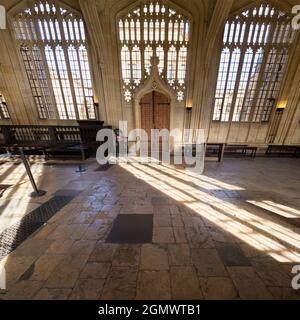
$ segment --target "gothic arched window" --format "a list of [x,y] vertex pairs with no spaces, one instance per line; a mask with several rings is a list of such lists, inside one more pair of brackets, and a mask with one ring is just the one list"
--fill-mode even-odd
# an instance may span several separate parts
[[151,56],[156,55],[159,59],[158,71],[160,75],[166,82],[177,94],[178,101],[183,101],[185,96],[187,56],[189,40],[190,22],[188,18],[172,9],[166,5],[157,1],[146,4],[142,4],[123,16],[118,20],[122,75],[123,88],[125,100],[129,102],[132,98],[132,93],[140,84],[145,79],[150,75],[151,65]]
[[291,19],[286,13],[270,5],[262,4],[251,9],[243,11],[240,15],[232,17],[226,22],[223,35],[223,48],[220,61],[215,97],[213,120],[222,121],[265,122],[269,120],[272,111],[276,105],[280,92],[281,84],[286,67],[289,50],[295,38],[295,31],[292,30]]
[[92,85],[86,46],[86,40],[84,24],[82,18],[77,14],[56,4],[55,1],[38,1],[30,7],[26,9],[14,16],[13,25],[16,39],[18,43],[35,102],[37,106],[40,119],[95,119],[96,115],[93,98]]

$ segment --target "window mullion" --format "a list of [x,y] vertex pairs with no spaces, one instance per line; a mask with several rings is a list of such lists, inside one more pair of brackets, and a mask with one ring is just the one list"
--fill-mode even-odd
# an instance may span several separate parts
[[244,112],[246,112],[245,115],[247,112],[245,104],[245,101],[248,94],[249,88],[251,81],[251,76],[252,72],[256,57],[257,52],[258,54],[258,49],[257,51],[253,51],[252,59],[249,71],[249,76],[247,80],[247,86],[246,86],[244,95],[242,103],[242,107],[240,113],[239,120],[240,122],[243,121],[242,118]]
[[51,47],[52,49],[54,61],[56,67],[58,78],[59,81],[61,94],[64,104],[65,113],[68,120],[69,120],[69,113],[67,107],[66,99],[65,98],[65,94],[63,88],[61,76],[58,65],[56,53],[55,47],[54,45]]
[[66,47],[64,46],[62,46],[65,57],[65,62],[67,67],[68,79],[70,85],[70,89],[72,94],[73,104],[74,102],[74,107],[75,111],[76,119],[80,119],[79,116],[78,108],[75,91],[74,86],[70,84],[74,82],[72,81],[71,83],[72,76],[70,62],[68,56],[68,51]]
[[[47,112],[46,114],[47,105],[42,89],[41,80],[40,82],[39,76],[37,70],[37,62],[34,55],[34,45],[29,47],[29,56],[32,62],[33,66],[32,73],[34,73],[34,77],[39,86],[38,88],[40,96],[39,97],[42,101],[42,105],[39,106],[39,110],[40,118],[45,119],[47,119]],[[37,90],[37,87],[34,88]]]
[[[36,27],[34,23],[34,16],[33,16],[31,17],[27,20],[29,28],[29,31],[31,39],[35,39],[36,36],[38,39]],[[32,25],[35,29],[34,31],[32,27]]]
[[[247,86],[245,92],[242,104],[242,106],[239,117],[239,121],[241,121],[242,113],[245,107],[244,104],[245,104],[245,100],[249,86],[250,82],[251,73],[253,64],[255,60],[255,50],[253,50],[252,63],[251,62],[250,73],[247,82]],[[244,39],[248,39],[249,34],[250,30],[250,24],[246,24]],[[244,53],[244,61],[245,59],[245,52],[247,51],[248,45],[247,46],[247,41],[243,41],[242,50]],[[240,32],[242,32],[243,24],[243,22],[241,22],[240,27]],[[240,36],[239,34],[239,38],[240,40]]]
[[220,116],[219,120],[222,121],[223,110],[224,108],[225,97],[227,92],[228,84],[228,80],[230,73],[230,69],[232,68],[230,68],[233,56],[234,51],[231,49],[229,49],[230,55],[230,60],[229,58],[227,73],[225,83],[226,83],[223,94],[222,103],[220,112]]
[[[67,104],[65,98],[65,96],[63,88],[61,76],[57,60],[56,51],[56,46],[54,42],[52,41],[48,41],[50,47],[52,51],[53,57],[53,63],[55,64],[56,72],[58,77],[58,81],[60,86],[61,97],[63,101],[63,105],[65,112],[66,118],[69,119],[69,113],[67,108]],[[44,36],[45,41],[47,41],[47,37],[46,35],[44,23],[41,22],[42,28],[43,28]],[[58,18],[59,29],[60,27],[60,32],[62,33],[61,22]],[[60,34],[63,40],[64,34]],[[62,45],[63,45],[63,41],[62,41]],[[57,109],[58,105],[56,108]]]
[[134,85],[133,74],[133,66],[132,62],[133,46],[134,45],[130,44],[128,46],[129,53],[130,65],[130,76],[131,74],[130,85],[132,86]]
[[[272,50],[269,54],[269,58],[266,64],[266,68],[268,68],[267,72],[264,72],[264,76],[265,76],[269,77],[269,81],[264,81],[263,85],[261,89],[261,94],[260,99],[256,102],[258,103],[259,117],[259,122],[261,122],[266,108],[266,103],[268,99],[269,88],[270,88],[272,82],[274,67],[276,66],[276,62],[274,61],[273,63],[273,56],[270,55],[273,54]],[[277,59],[277,51],[275,51],[275,55],[275,59]]]
[[235,85],[233,91],[233,97],[231,103],[231,107],[230,109],[228,121],[232,123],[232,119],[235,107],[237,95],[240,83],[241,75],[242,75],[242,71],[246,57],[246,49],[247,48],[243,47],[240,52],[239,67],[238,65],[237,73],[237,77],[235,80]]
[[57,14],[53,14],[52,12],[51,16],[52,16],[53,27],[53,31],[55,35],[57,41],[59,41],[59,35],[57,31],[56,24],[56,22],[55,24],[56,20],[59,20],[57,19],[61,17],[57,16]]
[[82,67],[80,61],[80,59],[78,49],[79,48],[75,47],[76,56],[78,61],[79,70],[81,86],[83,94],[84,104],[87,119],[89,119],[89,115],[87,105],[86,97],[85,93],[85,89],[83,80]]
[[73,102],[75,111],[76,119],[80,119],[79,115],[78,106],[76,98],[75,90],[73,85],[70,85],[74,82],[73,81],[71,82],[72,77],[71,70],[70,62],[68,58],[68,52],[66,46],[62,45],[64,46],[62,46],[65,58],[66,67],[67,67],[68,80],[70,87]]
[[175,80],[174,78],[176,86],[176,92],[178,89],[179,84],[178,81],[178,75],[179,55],[180,46],[176,44],[175,43],[176,53],[176,63],[175,61],[176,65],[175,74]]
[[[237,96],[241,80],[242,73],[244,66],[247,56],[246,57],[247,48],[245,45],[241,50],[241,57],[242,57],[239,62],[239,66],[238,68],[236,81],[234,91],[232,102],[232,106],[230,111],[229,120],[227,121],[232,122],[232,120],[236,103]],[[240,120],[241,114],[241,113],[240,111],[239,118]],[[249,83],[249,78],[248,81]]]
[[[38,47],[40,51],[42,60],[42,64],[43,64],[47,82],[49,91],[50,91],[50,97],[52,105],[53,106],[57,105],[56,104],[54,100],[54,93],[51,80],[49,71],[46,60],[45,51],[44,52],[45,48],[41,45],[38,45]],[[54,111],[56,117],[58,118],[58,115],[57,108],[52,108],[55,110],[50,110],[48,111],[49,115],[49,118],[51,119],[53,118],[53,114],[51,117],[51,111]]]
[[144,13],[143,6],[141,3],[140,8],[140,41],[141,59],[141,73],[143,81],[144,81],[146,77],[145,64],[145,49],[146,47],[144,39]]
[[[51,38],[51,35],[50,28],[48,22],[48,21],[39,14],[36,14],[36,19],[40,19],[41,23],[41,26],[43,30],[44,36],[44,41],[48,41],[47,36],[46,29],[44,23],[47,23],[48,28],[48,32]],[[43,44],[42,46],[42,41],[37,41],[37,46],[40,50],[41,55],[43,62],[44,63],[43,57],[44,49]],[[48,82],[48,89],[52,90],[49,87],[53,87],[49,83],[51,84],[52,83],[47,81]],[[44,69],[48,71],[48,69],[47,64],[43,64],[45,68]],[[40,34],[40,30],[37,26],[38,32],[41,37],[40,39],[42,39],[41,32]],[[50,97],[51,101],[53,101],[51,96],[52,92],[50,90]],[[46,74],[46,78],[48,81],[47,76],[47,72]],[[56,105],[56,104],[57,103],[53,104]],[[43,99],[44,101],[44,96]],[[37,25],[37,23],[35,24]],[[40,42],[40,46],[39,44]]]
[[[266,96],[265,101],[263,105],[265,106],[261,113],[260,120],[261,121],[263,121],[263,118],[268,115],[268,113],[270,106],[266,106],[266,100],[270,99],[270,92],[273,95],[276,84],[275,80],[276,74],[276,70],[279,65],[280,65],[282,57],[280,49],[277,49],[275,55],[274,61],[270,72],[270,80],[266,89]],[[273,86],[273,90],[272,88]]]
[[[233,117],[236,101],[237,96],[239,88],[240,82],[241,77],[244,63],[246,58],[247,44],[248,43],[244,42],[240,49],[240,53],[239,66],[237,72],[237,77],[235,81],[235,85],[233,93],[233,97],[232,99],[230,112],[228,121],[231,122]],[[250,27],[249,25],[246,29],[245,34],[245,39],[247,39],[249,34]],[[237,24],[235,24],[235,30],[233,36],[233,42],[235,38],[236,37],[235,33],[237,32]],[[229,68],[230,70],[230,65]]]
[[169,15],[169,9],[167,6],[165,14],[165,34],[164,38],[165,40],[163,45],[164,51],[164,77],[165,81],[167,81],[168,63],[168,53],[171,46],[169,42],[168,36],[169,32],[169,20],[170,22]]
[[[267,42],[267,46],[263,53],[263,60],[261,65],[261,69],[258,77],[257,86],[256,88],[262,88],[263,77],[267,66],[268,57],[271,50],[271,44]],[[254,118],[256,110],[258,114],[259,110],[259,106],[256,106],[261,89],[257,89],[259,90],[254,90],[256,91],[254,95],[253,103],[251,109],[251,111],[249,117],[249,121],[256,122]],[[273,36],[276,29],[274,25],[271,24],[271,28],[270,37],[269,36],[270,42],[273,38]]]
[[[71,83],[70,79],[72,79],[72,77],[70,63],[68,56],[68,53],[66,48],[68,44],[65,38],[64,30],[62,25],[62,21],[59,21],[59,27],[61,35],[62,41],[61,47],[62,47],[64,53],[66,66],[67,68],[68,79],[72,96],[73,103],[76,117],[76,119],[80,119],[79,116],[78,107],[75,93],[74,86],[71,85]],[[71,36],[71,32],[69,35],[70,42],[72,41]],[[65,94],[62,86],[62,91],[64,97]],[[64,98],[65,104],[65,109],[67,109],[66,102]],[[68,29],[69,27],[69,25],[66,19],[67,27]],[[61,79],[60,73],[58,77]],[[55,61],[56,59],[56,54],[55,56]],[[57,69],[59,73],[61,72],[59,72],[59,69]],[[75,34],[72,35],[75,37]],[[74,29],[73,32],[75,32]],[[69,114],[68,117],[69,119]]]
[[251,111],[249,117],[249,121],[256,122],[254,119],[256,111],[256,109],[258,114],[259,110],[259,106],[256,105],[258,101],[260,93],[262,89],[261,89],[263,86],[263,77],[265,73],[266,64],[267,62],[267,58],[269,54],[269,50],[265,50],[264,53],[263,61],[261,65],[261,71],[259,72],[256,89],[254,95],[253,104],[252,102]]
[[[44,112],[42,110],[45,105],[44,100],[41,94],[41,88],[36,86],[40,86],[39,77],[38,79],[37,72],[35,62],[33,58],[32,51],[33,43],[26,37],[25,32],[23,27],[25,22],[20,16],[16,20],[18,30],[15,30],[15,34],[18,35],[17,40],[19,48],[24,65],[26,73],[29,83],[38,114],[39,118],[42,119],[43,117],[42,113]],[[39,93],[41,95],[38,95],[38,91]]]
[[[51,78],[48,66],[47,61],[45,54],[45,46],[43,45],[41,40],[39,41],[37,41],[37,47],[39,48],[41,55],[45,73],[48,85],[48,88],[50,92],[50,97],[52,105],[53,106],[55,106],[52,111],[54,111],[56,119],[59,119],[59,116],[56,104]],[[42,39],[42,38],[39,27],[37,21],[37,16],[34,16],[33,21],[34,25],[36,29],[36,34],[38,39]],[[51,116],[50,114],[50,118],[53,118]]]
[[43,38],[45,42],[47,41],[46,36],[46,30],[44,24],[44,18],[43,20],[41,16],[40,18],[37,14],[37,19],[40,19],[40,25],[43,31]]

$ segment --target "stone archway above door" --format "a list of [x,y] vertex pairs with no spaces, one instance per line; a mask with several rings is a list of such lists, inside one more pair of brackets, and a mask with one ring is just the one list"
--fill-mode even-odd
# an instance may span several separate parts
[[141,128],[141,117],[140,102],[143,96],[153,91],[157,91],[170,98],[170,128],[172,128],[172,115],[174,106],[176,102],[176,92],[169,87],[160,77],[158,69],[159,59],[156,55],[151,58],[151,72],[149,77],[142,85],[138,87],[134,93],[134,111],[135,124],[136,128]]

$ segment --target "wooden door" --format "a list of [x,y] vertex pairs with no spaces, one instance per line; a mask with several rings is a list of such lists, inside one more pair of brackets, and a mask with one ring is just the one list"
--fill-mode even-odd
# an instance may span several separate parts
[[[141,128],[145,130],[147,134],[148,138],[148,147],[151,148],[151,129],[160,129],[158,130],[166,129],[170,130],[170,101],[168,97],[156,91],[152,91],[143,97],[140,102],[141,110]],[[144,140],[142,137],[142,143]]]

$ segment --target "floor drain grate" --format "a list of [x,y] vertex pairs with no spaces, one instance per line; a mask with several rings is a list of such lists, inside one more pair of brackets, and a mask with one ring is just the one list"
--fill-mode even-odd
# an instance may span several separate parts
[[54,215],[72,200],[73,200],[74,196],[72,195],[55,195],[54,197],[26,215],[19,221],[4,230],[0,235],[0,260],[5,256],[14,250],[25,240],[34,232],[45,223]]

